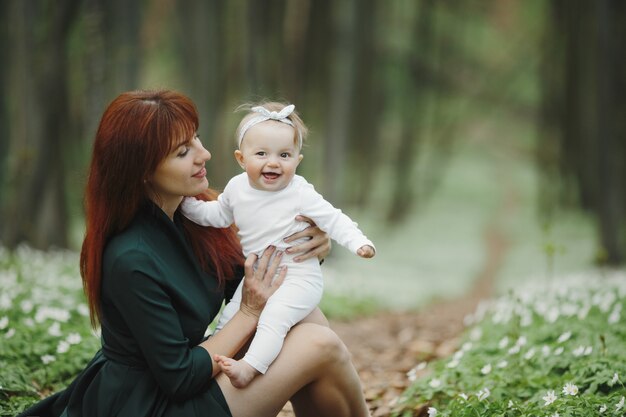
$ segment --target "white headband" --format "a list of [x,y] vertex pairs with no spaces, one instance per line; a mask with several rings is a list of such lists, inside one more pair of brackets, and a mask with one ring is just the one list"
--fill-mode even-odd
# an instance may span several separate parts
[[288,117],[294,111],[295,107],[293,104],[286,106],[278,112],[272,111],[271,112],[264,107],[260,106],[253,107],[250,111],[258,113],[260,114],[253,117],[244,124],[240,130],[238,141],[238,146],[240,147],[245,134],[250,128],[259,123],[269,120],[275,120],[289,125],[298,131],[298,146],[302,148],[302,138],[300,132]]

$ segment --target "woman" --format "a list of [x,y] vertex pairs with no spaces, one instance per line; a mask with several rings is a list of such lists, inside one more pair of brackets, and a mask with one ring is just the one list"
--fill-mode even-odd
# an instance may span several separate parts
[[[196,108],[188,98],[171,91],[136,91],[122,94],[110,104],[103,116],[96,136],[86,193],[87,230],[81,254],[81,271],[94,325],[100,324],[102,331],[102,349],[68,388],[38,404],[22,415],[111,417],[168,416],[275,416],[290,399],[298,416],[368,416],[358,378],[344,345],[329,328],[321,312],[317,310],[289,333],[280,354],[268,372],[243,389],[235,389],[213,360],[213,355],[234,356],[242,350],[255,331],[259,315],[266,301],[282,282],[287,270],[278,271],[281,254],[268,247],[260,259],[250,255],[243,266],[245,277],[241,308],[219,333],[204,339],[205,329],[218,313],[222,302],[230,298],[242,275],[241,250],[233,230],[203,228],[188,221],[179,214],[179,205],[185,196],[213,197],[207,189],[205,164],[211,157],[197,136],[198,120]],[[310,237],[310,241],[292,248],[304,259],[329,251],[328,238],[316,228],[309,228],[289,240]]]

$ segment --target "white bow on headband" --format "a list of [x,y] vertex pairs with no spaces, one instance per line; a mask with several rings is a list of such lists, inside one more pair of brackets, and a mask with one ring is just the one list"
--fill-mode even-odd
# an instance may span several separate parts
[[[269,120],[275,120],[289,125],[295,128],[294,124],[292,122],[288,117],[295,110],[295,106],[293,104],[285,106],[280,112],[266,110],[266,107],[259,106],[254,107],[250,110],[260,114],[253,117],[244,124],[240,131],[238,139],[238,145],[240,147],[245,134],[250,128],[259,123]],[[302,138],[300,133],[298,130],[298,144],[300,148],[302,145]]]

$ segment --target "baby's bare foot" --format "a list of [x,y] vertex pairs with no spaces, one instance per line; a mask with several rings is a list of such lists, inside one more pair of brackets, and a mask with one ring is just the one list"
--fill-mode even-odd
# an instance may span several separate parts
[[246,362],[242,360],[238,361],[221,355],[215,355],[215,360],[220,366],[222,370],[229,378],[233,386],[237,388],[244,388],[260,373],[254,368]]

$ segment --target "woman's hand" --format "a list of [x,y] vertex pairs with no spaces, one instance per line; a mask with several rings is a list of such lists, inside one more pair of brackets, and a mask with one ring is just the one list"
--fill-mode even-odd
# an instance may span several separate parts
[[[260,259],[254,254],[249,255],[246,260],[244,265],[245,275],[240,309],[244,314],[258,318],[269,297],[275,292],[282,283],[287,273],[287,266],[279,267],[283,252],[279,252],[272,258],[276,247],[270,246],[264,252]],[[273,279],[277,271],[279,271],[279,275]],[[255,271],[255,263],[257,267]]]
[[287,253],[301,253],[303,254],[294,258],[294,262],[301,262],[311,258],[316,257],[321,261],[330,253],[331,247],[331,240],[327,234],[323,231],[309,218],[304,216],[299,215],[295,217],[297,221],[301,221],[309,223],[311,226],[284,239],[287,244],[301,238],[309,238],[309,240],[307,241],[291,247],[286,250]]

